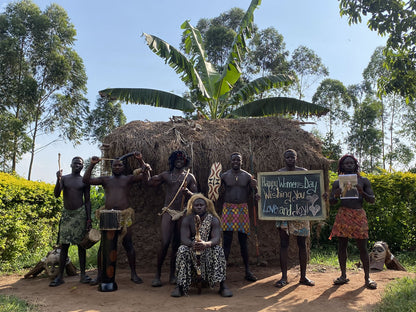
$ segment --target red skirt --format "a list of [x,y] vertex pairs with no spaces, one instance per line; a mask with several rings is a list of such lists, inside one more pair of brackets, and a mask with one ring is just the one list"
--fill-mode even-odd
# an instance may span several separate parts
[[368,224],[365,211],[362,209],[353,209],[344,207],[340,207],[335,220],[329,239],[332,239],[332,237],[342,237],[360,239],[368,239]]

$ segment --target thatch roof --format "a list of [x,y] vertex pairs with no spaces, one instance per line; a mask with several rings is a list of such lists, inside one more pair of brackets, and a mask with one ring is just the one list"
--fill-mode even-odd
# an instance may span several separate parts
[[[283,155],[284,151],[289,148],[295,149],[298,154],[297,165],[312,170],[325,170],[325,185],[328,190],[327,172],[329,167],[329,162],[321,153],[321,142],[311,134],[301,129],[299,122],[279,117],[251,118],[243,119],[199,120],[187,120],[175,117],[168,122],[133,121],[115,130],[104,139],[103,157],[110,158],[115,158],[134,151],[140,151],[143,155],[145,162],[149,163],[153,169],[152,176],[168,169],[168,157],[174,150],[184,150],[192,158],[191,171],[197,179],[200,192],[207,194],[207,180],[212,162],[220,162],[225,170],[230,168],[230,155],[234,152],[240,152],[243,157],[243,169],[251,173],[256,177],[258,172],[274,171],[284,166]],[[151,230],[153,236],[159,237],[157,212],[163,207],[164,192],[160,190],[154,190],[139,186],[132,197],[132,204],[136,210],[140,212],[140,216],[135,218],[141,222],[148,222],[155,226],[155,231]],[[258,224],[268,232],[272,227],[270,222],[262,221]],[[137,165],[133,159],[129,160],[130,169],[134,169]],[[151,253],[156,259],[156,254],[153,248]],[[143,238],[144,233],[139,233],[138,237]]]

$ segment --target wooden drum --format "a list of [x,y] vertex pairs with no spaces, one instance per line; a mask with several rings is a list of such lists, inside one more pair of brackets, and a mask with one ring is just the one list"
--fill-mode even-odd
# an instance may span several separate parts
[[120,230],[121,228],[121,211],[117,210],[101,210],[100,213],[100,230]]
[[117,249],[118,237],[121,227],[121,211],[117,210],[101,210],[100,213],[101,246],[100,259],[101,266],[99,267],[101,280],[97,290],[104,292],[116,291],[118,288],[115,278],[117,257]]
[[95,245],[101,238],[101,234],[99,230],[95,229],[91,229],[85,236],[83,240],[81,241],[80,246],[84,248],[84,249],[88,249]]

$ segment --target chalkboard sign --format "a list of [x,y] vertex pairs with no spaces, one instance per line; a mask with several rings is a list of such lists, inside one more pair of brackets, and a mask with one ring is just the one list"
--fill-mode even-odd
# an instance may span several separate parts
[[325,200],[321,197],[324,193],[323,174],[323,170],[313,170],[309,171],[293,171],[271,172],[258,173],[258,184],[259,192],[261,197],[258,208],[259,219],[264,220],[322,220],[326,218],[326,205]]

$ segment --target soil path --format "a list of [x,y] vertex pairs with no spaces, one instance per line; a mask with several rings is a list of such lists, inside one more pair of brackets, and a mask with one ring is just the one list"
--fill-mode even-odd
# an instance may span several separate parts
[[[253,267],[255,273],[259,279],[256,283],[250,283],[243,281],[242,268],[230,267],[227,273],[228,278],[227,283],[234,293],[233,298],[223,298],[218,295],[218,289],[203,289],[201,295],[197,294],[196,289],[191,289],[189,297],[175,298],[169,296],[174,286],[165,284],[159,288],[152,288],[150,284],[154,273],[144,273],[139,275],[144,279],[144,284],[136,285],[129,280],[129,271],[124,269],[117,270],[116,279],[119,289],[113,292],[99,292],[96,287],[78,283],[78,276],[65,277],[65,284],[54,288],[48,286],[50,280],[45,277],[26,279],[19,275],[0,276],[0,294],[14,295],[40,307],[41,311],[48,312],[97,312],[166,311],[175,312],[198,311],[245,311],[289,311],[293,312],[314,311],[330,312],[345,311],[371,311],[379,300],[387,284],[400,277],[408,276],[415,277],[413,273],[389,270],[378,272],[372,272],[371,278],[378,282],[378,289],[374,290],[366,289],[363,285],[363,272],[359,270],[348,271],[350,283],[340,286],[332,286],[332,280],[339,276],[339,270],[317,266],[309,266],[307,276],[316,282],[316,287],[310,287],[298,284],[300,267],[296,266],[289,271],[289,285],[281,289],[274,287],[275,281],[280,278],[279,269],[272,267]],[[95,272],[89,272],[90,276],[95,276]]]

